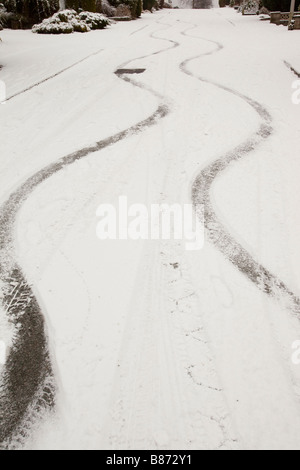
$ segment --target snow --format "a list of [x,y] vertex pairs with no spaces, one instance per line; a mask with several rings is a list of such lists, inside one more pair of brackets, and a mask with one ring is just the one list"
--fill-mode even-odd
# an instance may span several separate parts
[[[292,104],[292,83],[298,78],[284,65],[285,60],[300,72],[298,32],[259,21],[258,17],[243,16],[228,8],[207,10],[176,10],[146,14],[136,22],[114,24],[104,31],[93,31],[86,35],[38,36],[28,31],[2,31],[0,79],[6,82],[8,98],[44,80],[44,82],[0,106],[0,120],[2,128],[0,170],[1,202],[31,175],[58,159],[117,133],[149,117],[156,109],[162,95],[171,112],[156,125],[69,165],[40,184],[21,207],[16,221],[15,242],[17,257],[43,309],[57,386],[57,410],[41,417],[23,448],[33,449],[299,449],[300,415],[300,369],[291,360],[293,342],[300,339],[299,319],[278,299],[269,298],[245,277],[208,241],[200,252],[188,252],[180,241],[99,241],[96,235],[98,205],[104,203],[117,204],[120,195],[126,195],[132,204],[190,203],[192,184],[201,170],[248,138],[259,126],[258,114],[242,99],[213,85],[212,81],[251,97],[265,107],[272,117],[273,134],[253,151],[221,173],[212,186],[212,200],[219,218],[233,236],[262,264],[284,281],[295,294],[300,294],[299,127],[300,106]],[[146,88],[138,88],[121,80],[113,73],[125,63],[131,68],[146,68],[145,73],[132,78]],[[2,311],[0,315],[1,339],[11,343],[13,332]],[[198,56],[185,65],[194,76],[183,73],[179,64]]]

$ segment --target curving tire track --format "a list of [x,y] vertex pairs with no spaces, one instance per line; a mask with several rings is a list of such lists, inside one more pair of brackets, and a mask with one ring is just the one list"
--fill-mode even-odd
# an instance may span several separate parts
[[[214,209],[211,198],[211,187],[219,175],[229,167],[232,163],[241,159],[257,149],[264,141],[270,137],[273,131],[272,126],[272,118],[266,109],[258,102],[235,90],[208,79],[196,75],[188,69],[188,63],[207,55],[211,55],[223,49],[223,45],[212,40],[204,39],[217,46],[213,51],[195,56],[183,62],[180,66],[183,73],[200,81],[214,86],[226,92],[238,97],[250,106],[259,115],[260,123],[258,130],[244,142],[203,169],[193,182],[192,189],[192,196],[193,204],[198,215],[205,227],[208,240],[243,274],[262,291],[271,297],[281,299],[290,310],[299,318],[300,308],[300,298],[291,291],[286,284],[257,261],[253,257],[229,232],[219,219]],[[199,27],[195,25],[181,34],[187,35],[187,31]]]
[[26,440],[30,433],[31,422],[34,417],[38,417],[42,410],[54,408],[55,404],[56,385],[52,367],[43,313],[39,304],[22,268],[18,263],[14,243],[14,231],[18,213],[24,203],[36,188],[46,180],[66,167],[96,152],[100,151],[125,139],[138,134],[155,125],[170,113],[170,105],[162,96],[152,89],[125,76],[130,70],[122,70],[125,66],[134,61],[160,54],[179,46],[178,42],[156,37],[153,32],[149,37],[170,42],[171,46],[151,54],[133,59],[124,64],[116,71],[116,75],[123,80],[150,93],[160,100],[160,104],[152,115],[133,126],[108,138],[70,154],[47,166],[29,178],[17,189],[10,196],[0,208],[0,278],[2,291],[1,304],[9,319],[15,326],[14,344],[10,352],[1,377],[0,386],[0,449],[9,449]]

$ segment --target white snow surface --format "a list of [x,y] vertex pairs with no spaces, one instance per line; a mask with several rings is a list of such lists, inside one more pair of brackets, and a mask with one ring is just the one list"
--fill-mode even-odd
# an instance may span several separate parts
[[[257,128],[259,117],[241,98],[184,74],[179,67],[183,61],[215,50],[214,40],[224,46],[221,51],[195,59],[186,65],[194,74],[243,93],[262,104],[272,116],[274,132],[260,147],[229,167],[215,182],[211,191],[215,209],[228,230],[260,262],[287,284],[296,294],[300,294],[300,206],[299,173],[300,106],[291,103],[292,84],[297,78],[284,64],[285,60],[300,72],[299,31],[291,32],[253,17],[243,17],[231,9],[177,10],[146,14],[136,22],[115,24],[103,31],[62,36],[37,36],[28,31],[1,31],[0,58],[0,79],[6,81],[8,98],[73,65],[78,64],[0,106],[1,144],[0,171],[1,202],[28,177],[61,157],[121,131],[153,114],[160,98],[119,79],[113,72],[122,64],[147,70],[135,80],[165,96],[172,112],[155,126],[71,165],[39,185],[19,211],[15,239],[19,261],[43,307],[58,390],[56,412],[42,417],[24,448],[35,449],[300,449],[300,367],[291,363],[292,343],[300,338],[299,319],[277,301],[263,294],[208,242],[200,252],[186,252],[182,243],[165,241],[99,241],[96,236],[96,210],[101,203],[116,203],[120,195],[127,195],[131,203],[189,203],[194,177],[206,166],[247,139]],[[0,341],[13,334],[4,314],[0,312]],[[171,50],[169,40],[178,42],[180,46]]]

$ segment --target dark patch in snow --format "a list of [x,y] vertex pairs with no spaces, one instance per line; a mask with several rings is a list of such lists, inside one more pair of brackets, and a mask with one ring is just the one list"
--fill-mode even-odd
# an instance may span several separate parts
[[[8,315],[17,326],[17,337],[8,358],[2,377],[2,384],[0,388],[0,449],[12,448],[28,437],[26,429],[22,428],[22,421],[28,410],[29,403],[40,413],[44,410],[54,405],[54,383],[51,365],[44,328],[44,322],[42,313],[31,289],[22,273],[17,265],[6,280],[6,290],[2,301]],[[15,442],[11,442],[17,429],[19,436]]]
[[145,72],[147,70],[145,69],[139,68],[141,69],[118,69],[115,73],[116,75],[133,74],[141,74]]
[[194,0],[193,3],[193,8],[196,9],[209,9],[213,8],[212,0]]
[[177,262],[175,263],[170,263],[170,264],[174,269],[178,269],[179,267],[179,263]]

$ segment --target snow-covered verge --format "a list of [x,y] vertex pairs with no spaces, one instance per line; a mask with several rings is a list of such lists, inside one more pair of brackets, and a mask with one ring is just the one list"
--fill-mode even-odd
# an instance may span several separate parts
[[[299,367],[291,363],[291,343],[300,338],[298,319],[276,299],[269,298],[241,275],[215,247],[207,243],[201,252],[187,253],[181,243],[137,241],[99,241],[96,236],[96,211],[99,203],[116,203],[119,195],[126,194],[132,203],[190,202],[191,185],[198,174],[211,163],[236,147],[257,131],[259,117],[243,99],[215,86],[214,82],[257,100],[272,116],[273,135],[243,159],[231,165],[214,183],[211,198],[219,216],[230,232],[256,258],[299,294],[300,281],[299,220],[299,106],[292,104],[292,83],[297,77],[284,65],[284,60],[300,71],[298,47],[295,33],[259,21],[256,17],[243,17],[228,9],[207,11],[174,11],[145,15],[140,22],[112,26],[109,30],[83,35],[40,37],[27,32],[3,31],[1,79],[6,81],[9,96],[48,78],[54,77],[0,107],[1,139],[0,180],[2,202],[29,176],[62,157],[117,133],[146,118],[156,110],[160,98],[114,76],[121,64],[147,69],[136,81],[167,99],[172,113],[157,125],[68,166],[35,189],[18,214],[15,245],[19,260],[44,311],[57,387],[57,406],[54,414],[42,418],[24,448],[127,448],[177,449],[182,448],[299,448]],[[183,73],[180,64],[185,63],[192,76]],[[1,340],[6,340],[6,331],[1,329]]]
[[84,33],[92,30],[103,29],[110,24],[109,20],[103,15],[98,13],[84,12],[77,13],[75,10],[64,10],[54,14],[51,18],[46,19],[40,24],[33,26],[32,31],[39,34],[69,34],[75,32],[80,32]]

